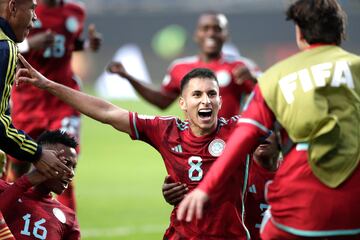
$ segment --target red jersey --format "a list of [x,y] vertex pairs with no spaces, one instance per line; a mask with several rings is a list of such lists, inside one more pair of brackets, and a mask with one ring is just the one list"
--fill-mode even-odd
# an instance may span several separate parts
[[[279,230],[287,232],[297,236],[316,237],[351,235],[360,234],[360,221],[356,220],[360,214],[360,189],[358,185],[360,178],[360,166],[354,171],[353,175],[337,188],[329,188],[319,181],[312,172],[308,163],[308,156],[306,148],[301,144],[296,144],[286,155],[267,191],[267,200],[271,207],[271,221]],[[257,146],[257,138],[264,135],[272,128],[275,118],[273,114],[267,105],[258,86],[254,91],[253,99],[240,120],[237,128],[229,139],[227,149],[219,160],[215,162],[205,178],[198,187],[211,195],[221,190],[224,181],[231,170],[242,164],[241,158]],[[277,236],[271,236],[274,240]]]
[[[75,80],[73,72],[71,68],[71,57],[75,46],[75,42],[80,36],[82,32],[85,18],[85,13],[83,8],[75,3],[65,3],[55,7],[49,7],[41,3],[37,6],[36,11],[37,19],[34,24],[34,28],[30,32],[29,37],[41,32],[51,30],[55,35],[55,42],[53,47],[49,47],[44,50],[31,50],[27,53],[23,55],[31,65],[41,73],[48,78],[74,89],[79,89],[79,84]],[[51,94],[30,85],[21,85],[14,88],[11,95],[13,103],[12,117],[16,126],[16,122],[36,121],[39,125],[43,122],[52,117],[62,118],[66,116],[79,115],[76,111]]]
[[162,91],[171,93],[180,94],[180,84],[183,77],[189,72],[195,68],[207,68],[212,70],[216,75],[219,83],[220,91],[220,95],[224,104],[222,106],[219,112],[219,116],[227,119],[235,115],[239,114],[241,106],[241,102],[247,93],[248,94],[252,91],[254,84],[252,80],[246,80],[240,85],[235,82],[233,71],[236,68],[240,66],[247,66],[253,75],[257,76],[260,72],[259,68],[256,66],[248,64],[245,58],[239,58],[235,56],[223,54],[221,58],[208,62],[202,62],[198,56],[194,56],[175,60],[170,66],[167,74],[164,78],[162,85]]
[[32,189],[25,191],[32,186],[24,175],[11,185],[1,180],[0,181],[0,191],[2,192],[0,200],[0,204],[3,215],[12,233],[17,240],[26,239],[39,239],[58,240],[63,239],[72,240],[76,240],[80,239],[80,232],[77,220],[74,211],[60,203],[49,194],[45,195]]
[[245,200],[245,223],[250,233],[252,240],[260,240],[260,228],[264,213],[269,207],[269,206],[265,198],[265,185],[268,181],[273,179],[275,175],[275,172],[271,172],[262,167],[252,158],[251,160],[250,167],[248,182],[247,190],[247,194]]
[[[237,116],[227,120],[220,118],[218,121],[218,129],[212,134],[200,137],[193,136],[187,121],[182,121],[174,117],[155,117],[139,115],[135,113],[130,113],[129,117],[132,132],[131,137],[134,139],[138,139],[146,142],[155,148],[161,155],[165,164],[168,174],[172,176],[176,182],[186,183],[191,192],[198,185],[206,174],[209,168],[223,151],[225,147],[225,143],[233,130],[239,117]],[[194,220],[189,223],[182,221],[178,221],[176,217],[177,206],[176,205],[171,215],[171,221],[170,226],[165,235],[165,239],[246,239],[245,229],[242,224],[241,217],[241,191],[244,179],[238,174],[229,177],[228,186],[229,191],[221,195],[218,195],[210,205],[201,220]],[[245,168],[243,165],[238,168]]]

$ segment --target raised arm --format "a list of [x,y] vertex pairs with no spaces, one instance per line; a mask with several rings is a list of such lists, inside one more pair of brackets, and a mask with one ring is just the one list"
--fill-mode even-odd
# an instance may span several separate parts
[[127,133],[131,133],[129,121],[129,115],[128,111],[112,104],[111,103],[96,97],[88,95],[79,91],[74,90],[65,86],[52,81],[43,76],[42,74],[37,71],[19,54],[19,59],[25,67],[20,69],[19,69],[16,75],[16,84],[21,84],[22,82],[29,83],[39,88],[46,90],[74,108],[80,112],[100,122],[111,125],[118,130]]
[[108,71],[112,73],[117,74],[122,77],[128,80],[129,82],[140,95],[146,100],[152,104],[160,108],[161,109],[165,109],[172,103],[173,103],[177,96],[176,94],[169,94],[162,91],[149,84],[142,83],[142,82],[135,78],[127,72],[121,62],[113,62],[108,65]]

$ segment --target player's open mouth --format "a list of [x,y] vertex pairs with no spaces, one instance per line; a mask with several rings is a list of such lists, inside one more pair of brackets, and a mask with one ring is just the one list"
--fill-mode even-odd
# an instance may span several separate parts
[[266,149],[270,144],[270,142],[265,140],[265,141],[261,143],[258,147],[262,149]]
[[68,184],[70,184],[66,181],[65,180],[61,181],[63,188],[66,189],[68,188]]
[[215,39],[211,38],[206,38],[204,42],[204,44],[207,48],[208,47],[212,48],[217,46],[217,41]]
[[211,118],[213,110],[212,112],[212,109],[201,109],[198,111],[198,115],[201,119],[206,120]]

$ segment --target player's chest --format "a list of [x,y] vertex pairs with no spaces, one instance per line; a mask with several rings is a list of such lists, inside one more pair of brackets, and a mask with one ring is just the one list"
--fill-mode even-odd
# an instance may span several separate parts
[[55,13],[50,14],[45,12],[41,12],[37,15],[38,19],[34,22],[34,30],[37,31],[43,31],[50,30],[56,34],[60,34],[68,38],[73,36],[77,34],[80,30],[82,26],[82,22],[81,22],[80,18],[74,15],[64,13],[62,14],[53,14]]
[[37,202],[24,200],[22,200],[17,202],[12,210],[12,214],[7,214],[6,220],[14,235],[16,239],[43,239],[54,240],[61,239],[65,228],[65,224],[67,220],[65,213],[61,209],[54,207],[46,206],[48,205],[43,206]]
[[180,179],[184,182],[191,182],[196,183],[202,180],[202,179],[216,159],[222,154],[225,148],[226,144],[226,139],[220,137],[216,137],[210,140],[202,142],[186,141],[166,141],[165,147],[162,149],[161,153],[169,172],[175,173],[179,179]]

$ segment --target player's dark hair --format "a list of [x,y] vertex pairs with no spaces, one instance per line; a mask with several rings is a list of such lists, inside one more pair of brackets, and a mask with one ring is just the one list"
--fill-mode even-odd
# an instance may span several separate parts
[[180,88],[180,92],[182,93],[184,89],[191,79],[196,78],[208,79],[216,81],[217,85],[219,85],[218,82],[216,75],[209,69],[205,68],[195,68],[184,76],[181,81]]
[[345,38],[345,26],[347,17],[337,0],[298,0],[289,7],[286,14],[287,16],[287,20],[293,20],[300,28],[305,40],[310,44],[319,43],[326,43],[340,45]]
[[53,131],[46,131],[44,132],[38,137],[37,142],[42,145],[47,144],[62,144],[68,147],[75,148],[76,148],[78,144],[76,140],[68,134],[65,132],[60,130],[57,130]]

